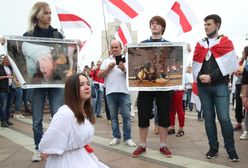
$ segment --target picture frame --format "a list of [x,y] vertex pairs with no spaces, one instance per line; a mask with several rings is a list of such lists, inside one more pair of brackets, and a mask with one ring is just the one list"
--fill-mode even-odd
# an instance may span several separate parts
[[159,91],[180,90],[184,89],[184,82],[186,67],[187,43],[179,42],[153,42],[149,43],[129,44],[127,46],[127,86],[130,91]]
[[79,69],[78,60],[78,53],[79,49],[78,44],[78,40],[63,39],[45,38],[35,37],[17,36],[13,36],[5,36],[7,43],[7,51],[9,60],[12,67],[15,75],[17,79],[20,83],[22,88],[59,88],[63,88],[67,76],[75,72]]

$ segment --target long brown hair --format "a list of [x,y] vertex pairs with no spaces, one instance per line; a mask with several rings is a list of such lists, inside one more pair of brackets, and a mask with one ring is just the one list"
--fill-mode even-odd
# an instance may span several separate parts
[[82,106],[83,102],[80,96],[80,85],[79,76],[84,76],[89,80],[87,76],[86,75],[82,73],[77,73],[79,74],[74,74],[68,77],[65,84],[65,90],[64,97],[65,103],[73,112],[79,124],[80,124],[85,121],[84,120],[85,118],[84,114],[85,112],[86,116],[93,125],[95,122],[95,118],[92,111],[93,111],[91,104],[91,98],[90,98],[84,102],[84,105],[82,109]]

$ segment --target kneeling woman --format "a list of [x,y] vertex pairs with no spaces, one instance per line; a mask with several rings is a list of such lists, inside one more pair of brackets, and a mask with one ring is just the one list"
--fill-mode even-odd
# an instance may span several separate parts
[[94,133],[94,128],[92,124],[96,121],[92,113],[92,109],[90,100],[91,98],[91,94],[90,83],[86,75],[82,74],[74,74],[66,80],[64,97],[65,105],[61,106],[58,111],[54,116],[48,129],[43,136],[39,145],[39,150],[44,158],[47,158],[46,168],[107,168],[107,166],[100,162],[94,154],[92,149],[88,145],[92,140]]

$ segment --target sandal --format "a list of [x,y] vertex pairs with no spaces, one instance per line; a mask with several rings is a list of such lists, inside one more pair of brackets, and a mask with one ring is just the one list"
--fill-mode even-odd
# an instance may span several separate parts
[[169,129],[168,131],[168,135],[175,134],[175,129]]
[[183,130],[179,130],[176,135],[176,137],[180,137],[184,135],[184,131]]

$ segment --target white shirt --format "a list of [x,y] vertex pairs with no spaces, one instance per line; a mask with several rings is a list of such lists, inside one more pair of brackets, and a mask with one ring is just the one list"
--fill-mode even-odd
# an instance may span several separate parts
[[[126,80],[126,73],[122,71],[121,70],[121,69],[116,66],[118,65],[115,65],[115,67],[109,71],[109,72],[105,78],[104,77],[104,82],[106,89],[106,95],[113,93],[122,93],[129,94],[127,87]],[[116,62],[115,58],[114,56],[110,56],[103,61],[100,69],[103,70],[107,69],[109,64],[112,62]]]
[[49,154],[46,164],[46,168],[107,168],[109,167],[100,162],[94,154],[95,153],[89,153],[85,150],[84,146],[91,143],[94,133],[94,126],[90,123],[88,119],[85,119],[84,123],[79,124],[76,119],[74,114],[71,110],[67,105],[63,105],[54,116],[51,122],[49,127],[43,136],[39,145],[39,151],[43,153]]

